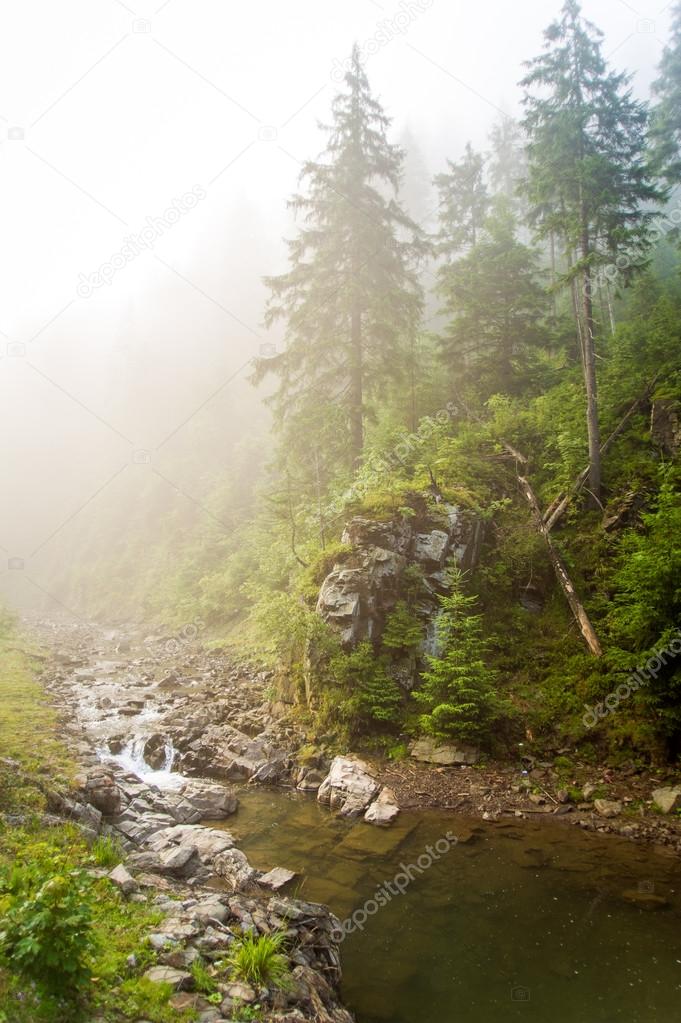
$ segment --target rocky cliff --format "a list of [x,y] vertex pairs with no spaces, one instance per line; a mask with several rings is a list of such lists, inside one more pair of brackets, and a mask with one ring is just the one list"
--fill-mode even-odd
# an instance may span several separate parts
[[405,573],[410,566],[416,567],[422,576],[422,583],[414,612],[424,625],[424,647],[432,648],[439,596],[446,588],[445,566],[450,559],[464,570],[474,565],[481,540],[481,525],[470,514],[455,506],[442,503],[433,511],[419,510],[411,518],[401,515],[384,522],[358,517],[349,522],[342,537],[342,544],[352,547],[352,552],[333,568],[322,584],[316,611],[340,632],[344,646],[349,649],[364,641],[378,644],[383,633],[387,617],[406,592]]

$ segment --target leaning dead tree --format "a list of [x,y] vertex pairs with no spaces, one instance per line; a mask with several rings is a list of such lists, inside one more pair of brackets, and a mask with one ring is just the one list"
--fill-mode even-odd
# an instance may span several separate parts
[[541,510],[535,494],[527,478],[518,474],[518,482],[530,506],[535,526],[544,539],[546,544],[550,560],[555,574],[581,632],[592,654],[596,657],[602,656],[602,649],[596,633],[585,609],[579,598],[562,559],[555,547],[547,526],[544,522]]
[[[572,483],[568,490],[559,494],[543,513],[542,519],[549,533],[563,515],[571,502],[585,486],[589,478],[590,465],[587,465]],[[600,451],[601,457],[605,455],[614,442],[621,434],[632,417],[648,399],[658,381],[663,374],[662,370],[650,381],[645,390],[629,408],[623,417],[601,446]]]
[[[544,540],[554,572],[582,635],[591,653],[596,657],[602,656],[603,651],[594,628],[573,584],[566,567],[552,540],[535,493],[528,480],[519,470],[519,466],[528,467],[528,457],[502,438],[499,443],[515,463],[515,473],[521,489],[530,506],[533,523]],[[484,422],[462,403],[460,403],[467,415],[480,423]],[[611,443],[615,438],[611,436],[605,444]],[[585,480],[589,477],[587,468]]]

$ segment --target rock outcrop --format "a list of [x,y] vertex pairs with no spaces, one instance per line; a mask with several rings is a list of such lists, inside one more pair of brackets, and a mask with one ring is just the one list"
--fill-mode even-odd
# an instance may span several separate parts
[[318,801],[327,805],[342,816],[351,818],[362,816],[369,823],[386,826],[391,823],[400,812],[394,794],[389,788],[382,788],[376,780],[370,767],[363,761],[355,758],[338,756],[333,760],[328,774],[319,788],[317,797]]
[[458,508],[443,503],[436,512],[421,511],[412,518],[401,517],[387,522],[378,522],[357,516],[348,524],[341,541],[353,551],[334,567],[321,585],[316,611],[339,631],[344,646],[351,648],[366,640],[376,643],[382,635],[387,617],[404,593],[404,573],[408,566],[418,566],[423,573],[424,593],[417,610],[426,628],[438,608],[437,598],[446,585],[443,568],[450,557],[463,567],[468,567],[475,555],[478,531],[474,522]]

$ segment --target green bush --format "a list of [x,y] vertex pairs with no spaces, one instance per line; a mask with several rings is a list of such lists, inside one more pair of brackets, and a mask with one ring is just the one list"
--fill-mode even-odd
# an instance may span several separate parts
[[90,976],[88,961],[94,946],[92,923],[92,883],[83,869],[74,869],[67,855],[56,852],[46,845],[34,847],[32,858],[5,869],[0,876],[0,953],[8,965],[21,976],[34,983],[39,992],[73,1001],[88,983]]

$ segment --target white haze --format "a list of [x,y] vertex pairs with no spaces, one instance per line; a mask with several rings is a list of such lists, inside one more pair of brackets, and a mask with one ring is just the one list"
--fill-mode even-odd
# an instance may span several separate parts
[[[235,441],[262,434],[262,415],[246,381],[248,361],[270,337],[261,325],[265,291],[260,278],[285,267],[284,236],[292,230],[285,202],[295,189],[301,161],[317,155],[325,142],[317,121],[327,121],[341,63],[356,40],[369,55],[367,69],[373,89],[393,119],[393,139],[413,138],[430,177],[460,155],[467,140],[485,150],[490,128],[501,113],[519,114],[521,63],[540,51],[542,31],[561,6],[560,0],[379,2],[375,0],[226,3],[212,0],[29,2],[4,6],[0,45],[1,291],[0,324],[3,501],[0,517],[4,593],[15,603],[43,593],[98,516],[118,501],[123,524],[131,502],[145,498],[143,450],[166,487],[166,512],[182,502],[201,505],[201,473],[219,473],[222,446],[226,460]],[[583,11],[607,33],[605,50],[616,67],[632,69],[636,94],[646,99],[669,28],[669,9],[643,0],[585,0]],[[206,195],[87,298],[76,289],[136,235],[197,185]]]

